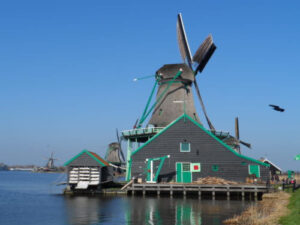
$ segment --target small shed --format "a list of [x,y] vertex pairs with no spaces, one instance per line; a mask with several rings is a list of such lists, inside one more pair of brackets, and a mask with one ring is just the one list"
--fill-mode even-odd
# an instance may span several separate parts
[[71,190],[101,190],[101,183],[106,183],[113,180],[113,176],[112,169],[108,162],[103,159],[95,153],[87,150],[83,150],[78,154],[63,165],[67,167],[68,178],[67,183]]
[[274,178],[274,176],[279,175],[282,173],[282,169],[279,167],[274,163],[269,160],[270,159],[265,158],[261,158],[260,161],[262,161],[262,162],[270,165],[270,170],[272,178]]

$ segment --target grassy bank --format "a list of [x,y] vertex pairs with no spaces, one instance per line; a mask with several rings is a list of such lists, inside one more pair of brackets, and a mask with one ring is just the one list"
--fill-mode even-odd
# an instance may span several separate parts
[[263,200],[254,205],[250,207],[240,215],[224,221],[225,224],[236,225],[270,225],[279,224],[279,220],[281,217],[289,214],[289,211],[287,207],[289,202],[290,194],[283,192],[277,192],[275,193],[264,194]]
[[300,189],[299,189],[291,195],[289,205],[288,203],[289,214],[283,217],[279,220],[280,224],[285,225],[298,225],[300,222]]

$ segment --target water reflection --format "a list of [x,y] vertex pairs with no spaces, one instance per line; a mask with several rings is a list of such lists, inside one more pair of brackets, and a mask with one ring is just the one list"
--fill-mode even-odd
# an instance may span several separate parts
[[65,198],[66,208],[68,219],[68,223],[73,225],[94,224],[145,224],[149,225],[160,224],[172,224],[213,225],[222,224],[223,220],[240,212],[251,203],[242,201],[210,200],[186,199],[166,198],[120,197],[88,197],[82,196],[80,197],[69,197]]

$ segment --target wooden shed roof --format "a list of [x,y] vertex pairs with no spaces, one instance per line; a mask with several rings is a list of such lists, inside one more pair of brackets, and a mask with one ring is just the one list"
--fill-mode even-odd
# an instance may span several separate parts
[[93,152],[89,151],[85,149],[71,159],[64,164],[64,166],[67,166],[73,161],[79,157],[83,154],[85,153],[95,160],[96,161],[102,166],[109,166],[109,163],[103,159],[97,154]]

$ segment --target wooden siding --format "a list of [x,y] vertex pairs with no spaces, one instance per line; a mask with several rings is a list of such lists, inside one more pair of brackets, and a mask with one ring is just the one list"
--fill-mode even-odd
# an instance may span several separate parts
[[[193,182],[199,178],[209,176],[220,177],[229,180],[244,182],[249,175],[248,165],[260,165],[260,175],[262,180],[267,181],[269,178],[269,168],[250,160],[240,157],[232,152],[224,146],[187,118],[183,117],[163,133],[158,136],[151,142],[146,145],[141,149],[132,155],[132,170],[131,168],[132,177],[146,177],[146,164],[145,159],[150,158],[161,157],[167,155],[171,157],[166,159],[159,176],[159,180],[164,181],[176,181],[176,162],[180,162],[201,163],[201,172],[192,172],[192,178]],[[180,152],[180,142],[186,141],[185,140],[191,144],[191,152]],[[218,165],[218,171],[213,171],[213,165]],[[155,170],[159,162],[155,162]]]

